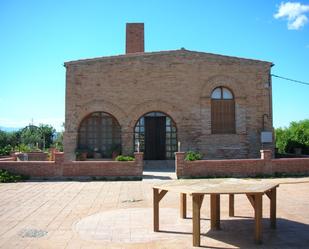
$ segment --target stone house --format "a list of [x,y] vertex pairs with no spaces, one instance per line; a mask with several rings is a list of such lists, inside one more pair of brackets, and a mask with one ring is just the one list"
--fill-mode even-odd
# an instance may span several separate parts
[[101,158],[110,158],[117,153],[130,154],[137,150],[144,151],[144,158],[149,160],[172,159],[180,144],[181,151],[193,150],[201,152],[205,158],[211,159],[234,158],[258,158],[261,147],[273,149],[272,127],[272,92],[270,72],[273,64],[269,62],[180,49],[168,51],[144,52],[144,23],[129,23],[126,27],[126,54],[66,62],[66,99],[64,144],[65,160],[75,160],[75,150],[88,151],[88,157]]

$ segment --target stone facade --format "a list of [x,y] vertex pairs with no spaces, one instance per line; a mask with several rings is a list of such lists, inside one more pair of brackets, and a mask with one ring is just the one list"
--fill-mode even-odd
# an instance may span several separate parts
[[[66,110],[64,145],[65,161],[75,160],[75,150],[77,146],[78,129],[81,122],[88,114],[99,111],[108,113],[117,119],[121,127],[122,154],[132,154],[134,150],[133,145],[133,133],[136,122],[146,113],[154,111],[163,112],[173,119],[177,127],[177,138],[181,143],[181,151],[194,150],[201,151],[206,159],[246,158],[258,158],[262,145],[260,139],[261,131],[273,131],[272,120],[272,97],[270,71],[273,63],[261,61],[185,50],[185,49],[171,51],[131,53],[124,55],[74,61],[65,63],[66,71]],[[214,88],[220,86],[227,87],[233,92],[235,101],[235,118],[236,130],[235,134],[211,134],[211,94]],[[273,149],[273,143],[268,143],[264,148]]]

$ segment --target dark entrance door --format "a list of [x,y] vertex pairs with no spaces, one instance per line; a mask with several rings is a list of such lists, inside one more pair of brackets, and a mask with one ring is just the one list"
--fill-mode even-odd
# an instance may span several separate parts
[[165,142],[166,136],[166,117],[162,116],[156,117],[146,116],[145,119],[145,160],[164,160],[166,157],[166,140]]

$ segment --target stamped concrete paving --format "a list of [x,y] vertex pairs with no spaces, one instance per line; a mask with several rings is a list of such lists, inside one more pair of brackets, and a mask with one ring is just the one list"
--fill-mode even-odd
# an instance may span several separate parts
[[[0,184],[0,248],[68,248],[128,248],[132,249],[147,248],[152,249],[177,248],[192,248],[191,219],[180,220],[178,216],[178,195],[169,192],[162,200],[160,212],[161,232],[157,233],[152,232],[152,192],[151,187],[156,181],[119,182],[33,182]],[[263,245],[255,245],[253,239],[253,210],[247,199],[241,195],[235,197],[235,213],[236,217],[232,219],[228,217],[227,197],[223,196],[221,202],[222,231],[209,231],[209,198],[205,198],[202,208],[202,238],[201,243],[203,248],[309,248],[309,177],[300,179],[276,179],[272,181],[289,183],[280,185],[278,192],[278,219],[277,230],[270,230],[268,219],[263,219]],[[269,217],[269,201],[264,197],[264,218]],[[189,212],[192,204],[189,200]]]

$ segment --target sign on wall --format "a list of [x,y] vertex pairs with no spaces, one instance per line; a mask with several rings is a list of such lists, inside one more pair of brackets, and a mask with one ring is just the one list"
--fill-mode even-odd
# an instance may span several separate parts
[[261,134],[261,142],[264,143],[272,143],[272,132],[268,131],[262,131]]

